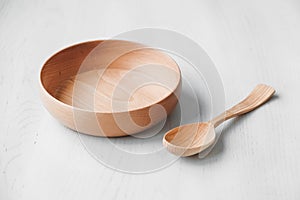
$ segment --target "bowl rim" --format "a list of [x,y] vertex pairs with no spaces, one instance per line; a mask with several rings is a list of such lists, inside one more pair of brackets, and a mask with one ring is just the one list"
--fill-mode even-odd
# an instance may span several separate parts
[[[98,42],[100,43],[106,41],[123,41],[141,44],[136,42],[126,40],[114,39],[113,40],[109,39],[99,39],[97,40],[90,40],[77,43],[65,47],[59,50],[46,59],[47,60],[43,63],[39,73],[39,84],[44,94],[54,102],[71,109],[74,110],[91,113],[100,114],[117,114],[124,113],[133,112],[145,109],[150,107],[156,104],[158,104],[168,98],[172,95],[174,95],[175,92],[179,90],[179,93],[178,98],[180,97],[182,80],[182,75],[181,70],[177,62],[169,54],[162,52],[163,53],[167,56],[174,62],[176,67],[177,67],[179,76],[177,83],[174,87],[173,91],[169,93],[166,97],[162,98],[155,102],[149,105],[144,106],[125,111],[113,111],[115,112],[91,110],[85,109],[71,105],[59,100],[49,93],[45,87],[43,83],[43,78],[42,73],[47,63],[53,58],[57,55],[68,49],[88,43]],[[153,49],[156,50],[160,50],[159,48],[149,47],[145,46],[145,48]],[[128,52],[130,52],[138,49],[135,49]]]

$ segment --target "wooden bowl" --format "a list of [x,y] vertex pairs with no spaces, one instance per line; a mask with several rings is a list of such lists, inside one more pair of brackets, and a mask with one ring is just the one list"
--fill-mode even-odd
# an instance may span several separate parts
[[41,89],[41,98],[46,109],[57,119],[66,126],[81,133],[97,136],[115,137],[133,134],[144,130],[151,127],[167,117],[167,116],[175,107],[177,103],[181,88],[181,75],[179,67],[171,57],[159,50],[147,47],[141,44],[125,41],[118,40],[88,41],[62,50],[50,57],[43,66],[40,73]]

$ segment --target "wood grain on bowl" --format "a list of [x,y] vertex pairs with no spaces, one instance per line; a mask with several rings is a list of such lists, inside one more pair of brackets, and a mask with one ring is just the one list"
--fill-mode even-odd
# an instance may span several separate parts
[[173,110],[177,103],[181,87],[181,76],[179,68],[174,60],[164,52],[136,43],[118,40],[112,40],[100,41],[100,40],[77,44],[60,51],[51,57],[44,65],[41,71],[40,77],[41,81],[41,95],[44,105],[51,114],[66,126],[82,133],[98,136],[116,137],[133,134],[149,128],[165,118]]

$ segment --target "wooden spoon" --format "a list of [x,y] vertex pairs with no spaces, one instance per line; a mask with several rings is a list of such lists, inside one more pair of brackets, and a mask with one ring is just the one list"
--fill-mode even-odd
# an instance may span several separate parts
[[262,84],[258,84],[254,89],[249,95],[249,96],[239,103],[223,113],[208,122],[201,122],[192,124],[188,124],[181,126],[175,128],[169,131],[164,135],[163,142],[168,151],[178,156],[190,156],[198,153],[204,150],[211,145],[215,141],[216,135],[214,129],[223,122],[231,118],[239,116],[249,112],[257,108],[270,99],[270,97],[276,92],[272,87]]

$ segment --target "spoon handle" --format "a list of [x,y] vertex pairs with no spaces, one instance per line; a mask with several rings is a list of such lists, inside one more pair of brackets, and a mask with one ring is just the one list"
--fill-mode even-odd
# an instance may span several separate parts
[[271,98],[271,97],[275,92],[274,88],[271,88],[273,87],[262,84],[258,84],[254,89],[246,98],[236,105],[226,111],[213,119],[213,120],[209,121],[216,127],[223,122],[229,119],[249,112],[257,108],[263,104]]

